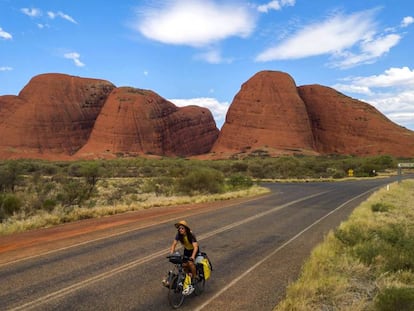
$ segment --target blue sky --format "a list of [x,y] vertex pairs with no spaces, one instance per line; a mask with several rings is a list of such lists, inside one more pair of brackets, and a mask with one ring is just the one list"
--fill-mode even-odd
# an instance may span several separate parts
[[318,84],[332,87],[347,95],[370,103],[394,122],[414,131],[414,0],[267,0],[257,1],[225,0],[140,0],[105,1],[33,0],[0,0],[0,95],[16,95],[35,75],[53,72],[107,80],[119,87],[126,86],[152,90],[179,106],[194,104],[211,109],[219,129],[223,124],[228,107],[244,82],[260,70],[279,70],[291,74],[297,85]]

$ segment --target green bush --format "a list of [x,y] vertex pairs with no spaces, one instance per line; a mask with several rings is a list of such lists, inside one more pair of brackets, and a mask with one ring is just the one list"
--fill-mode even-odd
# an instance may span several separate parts
[[361,227],[357,225],[350,225],[346,230],[341,228],[337,229],[334,231],[334,235],[336,238],[347,246],[352,247],[368,238],[366,229]]
[[410,270],[414,269],[414,235],[411,228],[411,232],[404,224],[393,224],[388,226],[379,232],[379,237],[385,244],[381,250],[381,255],[383,255],[385,260],[384,270],[389,271]]
[[69,180],[62,185],[62,191],[57,195],[56,199],[64,206],[78,205],[79,207],[86,200],[89,189],[89,186],[83,183],[76,179],[72,179],[74,180]]
[[371,209],[374,212],[387,212],[394,207],[392,205],[385,203],[381,202],[376,203],[372,204]]
[[186,176],[180,179],[178,183],[178,188],[181,193],[189,195],[200,194],[208,194],[219,193],[223,192],[224,178],[223,174],[219,171],[213,169],[205,168],[199,168],[192,171]]
[[404,287],[390,287],[386,288],[379,293],[376,298],[375,301],[376,310],[381,311],[410,311],[414,310],[414,288]]
[[253,184],[253,183],[252,179],[248,176],[241,174],[235,174],[230,176],[227,182],[232,189],[243,189],[251,187]]
[[0,220],[6,219],[7,217],[11,216],[15,213],[19,212],[23,204],[22,202],[16,195],[7,193],[7,194],[0,195]]
[[7,161],[1,166],[0,167],[0,191],[6,192],[7,191],[14,192],[17,186],[21,184],[22,180],[22,168],[19,162],[15,161]]
[[57,204],[56,200],[52,199],[48,199],[44,200],[44,201],[42,205],[42,209],[43,209],[50,212],[51,211],[54,209]]
[[350,226],[347,230],[339,229],[335,231],[335,237],[351,249],[355,256],[362,262],[368,265],[375,264],[378,259],[382,262],[382,268],[383,272],[390,271],[409,270],[414,268],[414,230],[406,227],[404,224],[391,224],[378,228],[366,228],[356,225]]

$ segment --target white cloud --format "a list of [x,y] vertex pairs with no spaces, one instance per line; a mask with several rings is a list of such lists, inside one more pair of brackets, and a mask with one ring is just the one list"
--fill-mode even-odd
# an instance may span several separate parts
[[181,99],[168,99],[177,106],[181,107],[193,105],[207,108],[210,110],[215,120],[217,127],[220,129],[224,122],[226,114],[230,104],[227,102],[219,102],[216,98],[202,97],[204,98]]
[[47,14],[50,19],[56,19],[54,18],[59,17],[75,24],[77,24],[76,20],[75,20],[70,16],[62,12],[61,11],[57,12],[48,11]]
[[247,7],[221,3],[208,0],[173,0],[167,1],[163,0],[158,7],[141,7],[138,11],[138,19],[136,23],[133,27],[147,38],[167,44],[184,45],[199,47],[208,45],[212,43],[220,41],[233,36],[246,37],[252,33],[255,25],[255,16],[249,11]]
[[[77,24],[77,21],[69,15],[64,13],[60,11],[56,12],[49,11],[48,10],[47,15],[50,19],[54,19],[58,17],[59,17],[72,23]],[[42,10],[37,8],[22,8],[20,11],[24,14],[28,16],[38,18],[42,16],[43,14]],[[39,28],[44,28],[40,26]],[[42,24],[38,24],[38,26],[40,25]]]
[[358,94],[363,97],[359,99],[371,104],[377,108],[380,112],[385,114],[391,120],[414,131],[414,71],[407,67],[390,68],[382,73],[377,75],[354,77],[347,78],[340,84],[334,85],[333,88],[345,93]]
[[414,131],[414,91],[406,91],[399,93],[385,93],[383,94],[379,93],[372,96],[367,99],[369,103],[376,107],[380,111],[383,113],[390,119],[397,124],[402,125]]
[[6,40],[8,40],[12,39],[12,35],[9,33],[5,31],[0,27],[0,38],[2,38]]
[[69,52],[71,53],[66,53],[64,54],[64,58],[70,59],[74,61],[74,62],[77,67],[82,67],[86,65],[80,61],[80,54],[76,52]]
[[40,29],[49,28],[49,26],[50,25],[46,24],[37,23],[37,27]]
[[278,44],[265,50],[256,57],[256,61],[264,62],[278,60],[296,59],[322,55],[331,55],[331,67],[347,68],[362,64],[372,63],[385,54],[400,42],[401,38],[400,34],[390,33],[386,34],[387,30],[379,31],[375,18],[376,9],[358,12],[348,15],[338,13],[331,16],[323,21],[306,25],[300,30],[285,39]]
[[333,86],[333,88],[339,91],[346,93],[351,93],[368,95],[372,94],[372,93],[369,87],[365,86],[358,85],[352,84],[353,85],[343,84],[337,84]]
[[268,4],[259,5],[257,8],[258,11],[264,13],[266,13],[271,10],[280,10],[285,6],[294,6],[295,4],[295,0],[274,0],[267,3]]
[[217,49],[212,49],[205,52],[197,54],[194,59],[198,59],[203,60],[211,64],[230,63],[232,62],[232,59],[228,58],[223,58],[220,51]]
[[395,46],[400,42],[401,36],[394,34],[391,34],[362,42],[361,42],[360,46],[360,50],[358,54],[355,54],[350,52],[343,59],[336,62],[332,63],[333,67],[347,68],[355,66],[361,64],[367,64],[375,62],[378,58],[385,54],[389,52],[391,48]]
[[404,17],[401,23],[401,27],[406,27],[413,23],[414,23],[414,18],[411,16],[406,16],[408,17]]
[[40,9],[36,8],[22,8],[21,11],[24,14],[31,17],[38,17],[42,15],[42,13]]
[[6,66],[2,66],[4,67],[0,67],[0,72],[3,71],[11,71],[14,69],[12,67]]
[[391,68],[387,70],[382,74],[369,76],[365,77],[356,77],[352,78],[352,83],[355,84],[372,88],[377,88],[400,87],[414,87],[414,71],[407,67],[403,67],[399,68]]
[[346,16],[339,14],[335,15],[320,23],[309,24],[292,36],[287,38],[279,44],[266,50],[257,56],[257,61],[265,61],[287,59],[294,59],[325,54],[334,54],[345,50],[351,47],[361,40],[369,38],[375,32],[375,27],[372,11],[365,11]]

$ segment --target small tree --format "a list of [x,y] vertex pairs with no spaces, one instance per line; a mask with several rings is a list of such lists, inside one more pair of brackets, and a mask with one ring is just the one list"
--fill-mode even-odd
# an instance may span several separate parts
[[79,168],[79,172],[82,177],[84,177],[87,187],[86,198],[89,198],[94,190],[97,183],[102,174],[102,170],[101,167],[98,162],[87,162],[89,163],[85,163]]

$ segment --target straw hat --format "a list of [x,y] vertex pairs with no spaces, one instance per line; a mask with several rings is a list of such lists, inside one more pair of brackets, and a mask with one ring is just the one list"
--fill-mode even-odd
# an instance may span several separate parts
[[176,228],[179,228],[179,226],[183,226],[186,227],[187,231],[191,231],[190,228],[185,220],[182,220],[177,223],[175,225]]

